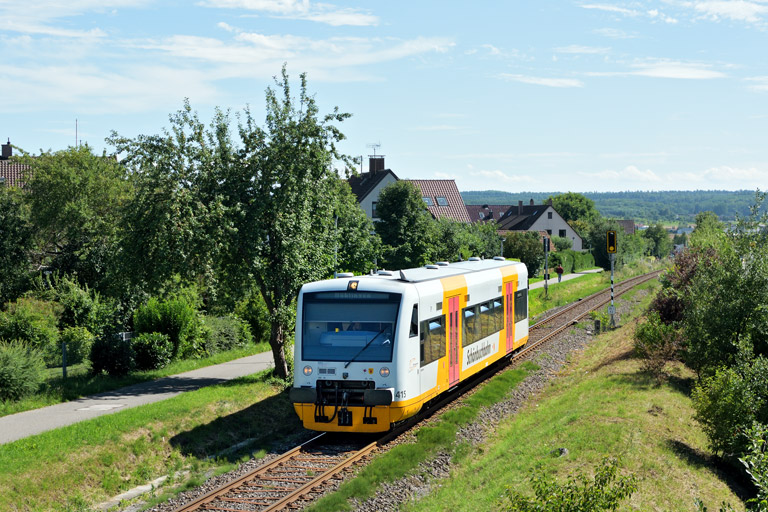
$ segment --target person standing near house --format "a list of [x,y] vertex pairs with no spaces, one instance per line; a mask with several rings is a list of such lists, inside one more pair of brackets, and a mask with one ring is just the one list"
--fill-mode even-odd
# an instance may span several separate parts
[[563,267],[559,264],[558,265],[555,270],[558,276],[558,283],[561,282],[562,275],[564,271]]

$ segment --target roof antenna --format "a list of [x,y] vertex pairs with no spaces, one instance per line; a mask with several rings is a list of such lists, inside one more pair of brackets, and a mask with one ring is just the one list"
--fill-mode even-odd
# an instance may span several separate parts
[[375,143],[370,143],[365,146],[373,149],[374,157],[376,157],[376,150],[381,147],[381,143],[379,142]]

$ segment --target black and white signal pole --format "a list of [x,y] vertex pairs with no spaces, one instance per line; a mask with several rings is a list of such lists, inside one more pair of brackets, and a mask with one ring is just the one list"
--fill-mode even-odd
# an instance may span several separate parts
[[615,258],[617,250],[617,242],[616,231],[611,230],[607,232],[607,251],[609,254],[611,266],[611,302],[608,311],[610,315],[610,328],[616,328],[615,315],[616,311],[614,303],[614,270]]
[[545,297],[549,296],[548,295],[548,279],[549,275],[548,270],[548,257],[550,250],[550,239],[544,235],[543,241],[545,256],[545,275],[544,273],[545,281],[544,285],[545,293]]

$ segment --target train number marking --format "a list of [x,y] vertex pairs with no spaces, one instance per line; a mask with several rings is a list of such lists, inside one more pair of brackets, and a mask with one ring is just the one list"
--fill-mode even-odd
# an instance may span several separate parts
[[405,399],[406,397],[406,391],[404,390],[400,391],[397,391],[395,394],[395,398],[401,399]]

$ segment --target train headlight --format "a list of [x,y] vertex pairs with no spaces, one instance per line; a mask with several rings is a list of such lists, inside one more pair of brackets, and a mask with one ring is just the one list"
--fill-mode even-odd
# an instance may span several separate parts
[[380,375],[385,378],[389,376],[390,375],[390,371],[389,368],[385,367],[382,367],[379,371]]
[[310,376],[313,372],[313,370],[311,366],[308,365],[303,368],[303,372],[305,376]]

